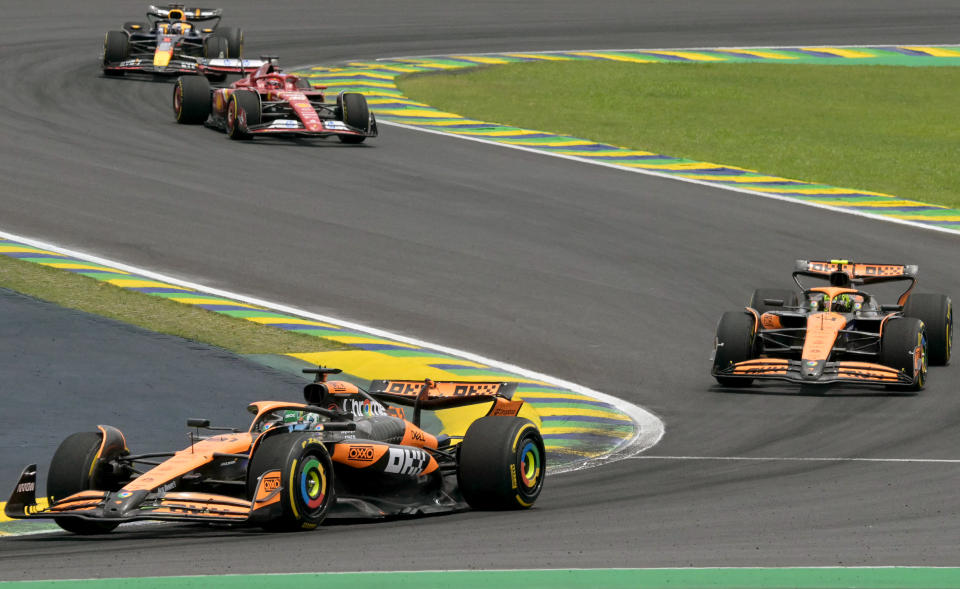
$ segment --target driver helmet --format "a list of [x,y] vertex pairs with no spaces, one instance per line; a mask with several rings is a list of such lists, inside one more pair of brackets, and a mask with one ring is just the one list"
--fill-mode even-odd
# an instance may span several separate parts
[[831,304],[831,311],[841,313],[849,313],[855,311],[855,304],[854,297],[847,293],[843,293],[835,296]]
[[268,78],[265,82],[266,87],[274,89],[283,89],[283,84],[281,80],[277,78]]

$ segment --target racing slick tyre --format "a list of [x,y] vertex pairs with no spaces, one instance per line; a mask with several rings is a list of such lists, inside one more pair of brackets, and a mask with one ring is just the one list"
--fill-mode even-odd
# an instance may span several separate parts
[[149,25],[144,22],[132,21],[128,21],[123,24],[122,28],[127,31],[131,33],[136,32],[148,32],[151,30]]
[[255,92],[243,90],[238,90],[232,93],[227,107],[226,130],[230,138],[236,140],[253,138],[251,134],[246,131],[249,126],[261,124],[261,108],[259,95]]
[[215,36],[224,39],[227,43],[227,55],[224,57],[235,58],[240,58],[242,54],[243,44],[243,29],[227,27],[225,28],[217,28]]
[[223,58],[227,58],[229,54],[228,42],[225,38],[217,36],[208,36],[203,43],[203,50],[204,58],[208,59]]
[[[756,322],[752,314],[745,312],[732,311],[724,313],[718,325],[715,339],[714,370],[718,371],[726,368],[733,364],[754,358],[756,354]],[[721,376],[715,375],[717,382],[723,386],[749,386],[754,382],[752,378]]]
[[[910,376],[914,379],[913,384],[905,387],[901,385],[887,385],[891,389],[918,391],[924,387],[926,378],[928,359],[927,339],[923,322],[915,318],[896,318],[888,321],[882,326],[881,340],[880,363],[895,369]],[[920,357],[916,357],[918,350]]]
[[183,76],[178,79],[173,91],[173,108],[176,120],[181,124],[201,124],[207,119],[211,111],[211,87],[207,79],[201,76]]
[[[349,126],[367,131],[369,130],[369,110],[365,96],[359,93],[353,93],[343,92],[338,95],[337,103],[341,113],[341,120]],[[358,144],[363,142],[366,138],[365,136],[349,135],[339,135],[338,138],[342,143],[353,144]]]
[[[104,469],[108,467],[95,464],[99,458],[110,459],[114,456],[98,456],[102,442],[102,434],[98,432],[82,432],[70,435],[60,444],[53,457],[48,471],[47,482],[47,494],[51,502],[85,490],[94,489],[113,490],[103,488],[109,486],[109,478]],[[60,517],[53,520],[63,529],[80,535],[90,535],[110,532],[117,527],[119,523],[96,521],[67,517]]]
[[951,355],[953,334],[952,325],[952,301],[948,296],[938,294],[919,293],[910,295],[903,311],[904,316],[920,319],[925,324],[928,346],[928,360],[930,365],[941,366],[949,364]]
[[334,498],[334,472],[331,459],[321,440],[312,435],[276,434],[262,441],[255,451],[248,470],[247,486],[248,496],[252,499],[255,493],[258,479],[262,474],[272,470],[280,470],[282,491],[280,498],[281,512],[279,516],[260,525],[266,530],[281,532],[315,529],[324,519]]
[[756,310],[760,316],[768,311],[781,309],[781,307],[770,306],[764,303],[764,299],[775,299],[784,301],[783,305],[788,307],[797,306],[798,302],[797,293],[790,289],[774,288],[760,288],[755,290],[749,302],[748,306]]
[[129,51],[129,36],[125,31],[119,30],[113,30],[106,33],[104,44],[104,51],[103,60],[104,74],[110,76],[124,76],[124,71],[109,69],[109,66],[121,63],[127,58]]
[[457,475],[460,490],[467,503],[474,509],[502,510],[525,509],[531,507],[541,492],[546,472],[546,456],[542,437],[536,426],[529,420],[517,417],[488,416],[478,419],[470,425],[459,448],[459,461]]

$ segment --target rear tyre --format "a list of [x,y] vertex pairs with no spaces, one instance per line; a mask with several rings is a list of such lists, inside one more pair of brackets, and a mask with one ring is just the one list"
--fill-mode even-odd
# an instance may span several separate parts
[[[73,434],[62,442],[55,453],[48,471],[47,482],[47,494],[52,502],[85,490],[102,489],[107,475],[103,466],[95,465],[102,442],[102,434],[98,432],[82,432]],[[58,517],[53,520],[64,530],[83,535],[103,534],[111,531],[117,527],[120,523],[93,521],[68,517]],[[113,457],[105,456],[100,458],[109,459]]]
[[276,434],[260,443],[255,452],[248,471],[247,487],[248,497],[253,498],[258,479],[263,473],[273,470],[281,470],[281,515],[273,520],[263,523],[262,527],[268,531],[287,532],[314,529],[324,520],[334,497],[334,472],[332,462],[326,449],[321,440],[310,435]]
[[211,111],[211,88],[207,79],[201,76],[184,76],[177,79],[173,92],[173,108],[176,120],[181,124],[201,124],[207,119]]
[[210,36],[204,39],[203,45],[204,57],[207,59],[228,58],[229,54],[228,42],[225,38],[217,36]]
[[533,505],[542,489],[546,471],[546,456],[542,437],[536,426],[529,420],[517,417],[491,417],[479,418],[470,425],[459,448],[458,482],[461,493],[469,505],[475,509],[502,510],[527,509]]
[[215,33],[215,36],[224,39],[227,43],[228,56],[225,57],[234,58],[241,58],[243,47],[243,29],[227,27],[225,28],[218,28]]
[[748,306],[756,310],[761,315],[768,311],[777,310],[783,308],[766,305],[763,301],[766,299],[776,299],[784,301],[784,307],[797,306],[798,302],[797,293],[791,289],[771,288],[760,288],[755,290],[749,302]]
[[254,92],[242,90],[234,91],[228,104],[226,125],[227,133],[232,140],[252,139],[252,135],[247,130],[249,126],[260,124],[261,116],[260,96]]
[[[736,363],[755,358],[756,321],[751,313],[736,311],[725,312],[718,324],[715,342],[714,371],[720,371]],[[750,378],[722,376],[716,375],[716,381],[723,386],[750,386],[754,380]]]
[[952,326],[952,301],[948,296],[938,294],[919,293],[910,295],[903,311],[904,316],[920,319],[925,325],[928,344],[928,358],[930,365],[941,366],[949,364],[951,356],[953,331]]
[[104,74],[110,76],[124,76],[124,71],[109,69],[110,65],[116,65],[122,62],[127,58],[129,51],[129,36],[125,31],[119,30],[113,30],[106,33],[104,44],[104,51],[103,62]]
[[896,318],[888,321],[882,326],[880,363],[895,369],[914,378],[914,383],[907,387],[892,385],[887,388],[893,389],[919,391],[924,387],[926,378],[928,357],[927,340],[923,322],[915,318]]

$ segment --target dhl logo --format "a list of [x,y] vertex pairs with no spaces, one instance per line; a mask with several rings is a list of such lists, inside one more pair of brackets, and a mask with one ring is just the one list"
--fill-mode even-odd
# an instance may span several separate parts
[[[435,383],[434,387],[428,389],[431,394],[441,396],[466,397],[473,396],[493,396],[497,394],[501,387],[500,383]],[[405,396],[418,396],[424,389],[424,382],[391,382],[385,392],[391,394]]]

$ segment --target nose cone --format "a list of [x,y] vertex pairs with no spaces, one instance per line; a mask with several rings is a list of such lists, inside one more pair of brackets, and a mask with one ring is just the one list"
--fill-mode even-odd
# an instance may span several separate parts
[[825,365],[825,361],[821,360],[802,360],[801,375],[802,379],[814,380],[819,379],[823,374]]
[[153,65],[159,67],[166,67],[169,63],[172,57],[173,52],[171,48],[171,50],[161,51],[156,51],[154,57]]

